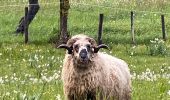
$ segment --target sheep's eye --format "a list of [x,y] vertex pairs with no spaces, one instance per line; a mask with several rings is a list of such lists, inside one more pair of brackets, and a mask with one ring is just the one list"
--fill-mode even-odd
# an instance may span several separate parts
[[76,51],[77,52],[78,52],[79,46],[78,44],[74,46],[74,47]]
[[91,47],[88,43],[88,45],[86,45],[88,51],[89,51]]
[[75,45],[74,48],[78,48],[78,45]]

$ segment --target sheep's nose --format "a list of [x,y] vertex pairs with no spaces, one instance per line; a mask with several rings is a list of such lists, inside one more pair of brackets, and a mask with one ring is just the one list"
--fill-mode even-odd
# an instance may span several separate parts
[[79,54],[82,59],[85,59],[87,57],[87,53],[86,49],[82,49],[80,52],[80,54]]

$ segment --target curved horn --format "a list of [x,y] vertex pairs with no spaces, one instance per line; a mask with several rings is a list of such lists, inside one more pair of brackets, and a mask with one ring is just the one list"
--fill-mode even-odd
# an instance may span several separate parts
[[72,54],[72,48],[67,46],[66,44],[62,44],[57,47],[58,48],[63,48],[67,49],[68,53],[68,54]]
[[101,49],[99,48],[109,49],[109,47],[107,45],[103,44],[100,45],[94,48],[94,53],[96,53]]

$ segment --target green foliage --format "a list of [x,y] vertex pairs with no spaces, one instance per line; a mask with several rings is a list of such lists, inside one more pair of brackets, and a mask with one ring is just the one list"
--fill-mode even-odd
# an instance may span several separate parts
[[150,40],[150,45],[148,47],[150,54],[151,55],[164,55],[164,56],[168,54],[168,50],[166,49],[168,49],[164,41],[160,39],[156,38],[154,40]]
[[49,43],[57,43],[57,41],[59,38],[59,30],[58,30],[55,28],[54,27],[50,33],[49,39]]

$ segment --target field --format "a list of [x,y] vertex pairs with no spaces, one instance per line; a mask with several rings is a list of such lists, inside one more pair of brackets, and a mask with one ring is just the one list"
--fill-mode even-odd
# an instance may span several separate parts
[[[170,100],[170,23],[170,1],[168,0],[117,0],[77,0],[70,0],[71,6],[69,11],[68,28],[70,35],[83,33],[93,37],[96,39],[98,30],[98,19],[100,13],[104,13],[103,42],[109,46],[111,50],[102,50],[105,52],[122,59],[128,63],[132,77],[132,100]],[[62,64],[65,51],[56,49],[51,42],[59,31],[59,4],[58,0],[40,0],[40,4],[41,8],[36,17],[29,27],[29,43],[24,45],[24,36],[20,34],[16,35],[15,30],[22,15],[24,15],[24,8],[27,3],[27,0],[0,0],[0,73],[0,100],[64,100],[63,90],[62,86],[61,75]],[[130,11],[134,11],[135,15],[135,35],[136,45],[131,45],[130,16]],[[166,30],[168,38],[166,42],[162,41],[161,21],[160,17],[161,13],[165,15]]]

